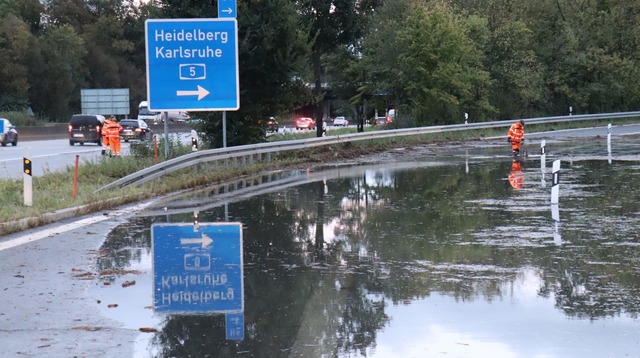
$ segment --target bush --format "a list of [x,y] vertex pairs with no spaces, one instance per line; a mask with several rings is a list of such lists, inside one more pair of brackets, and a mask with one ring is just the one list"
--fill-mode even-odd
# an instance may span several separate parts
[[6,118],[10,120],[13,125],[20,126],[31,126],[40,125],[45,121],[38,120],[34,115],[30,114],[26,111],[2,111],[0,114],[0,118]]

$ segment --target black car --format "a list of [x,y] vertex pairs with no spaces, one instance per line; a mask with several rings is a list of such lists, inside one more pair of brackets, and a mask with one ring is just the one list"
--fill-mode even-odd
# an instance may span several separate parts
[[136,119],[122,119],[119,123],[123,129],[120,133],[120,137],[126,142],[130,140],[137,140],[144,141],[151,137],[152,133],[150,128],[144,120]]
[[73,146],[76,142],[83,146],[85,142],[94,143],[98,145],[102,145],[102,136],[101,132],[105,121],[105,117],[101,115],[85,114],[77,114],[72,116],[68,126],[68,136],[70,145]]
[[3,147],[10,143],[14,146],[16,146],[18,141],[18,134],[15,128],[8,119],[4,118],[0,118],[0,143]]
[[259,121],[259,124],[265,128],[266,132],[268,132],[277,133],[279,129],[279,124],[275,117],[269,117],[268,119],[263,121],[263,120]]

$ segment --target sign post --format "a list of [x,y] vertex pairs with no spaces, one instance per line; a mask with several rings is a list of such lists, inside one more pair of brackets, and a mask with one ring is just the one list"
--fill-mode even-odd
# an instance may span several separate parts
[[213,19],[195,19],[149,19],[145,21],[147,78],[147,98],[149,102],[149,109],[153,111],[219,111],[239,109],[239,87],[237,22],[235,18]]
[[[226,110],[239,110],[238,37],[235,0],[220,0],[218,8],[219,19],[150,19],[145,21],[145,30],[147,89],[148,109],[155,111],[223,111],[223,146],[226,147]],[[165,137],[169,136],[165,125]],[[165,156],[169,156],[166,149]]]

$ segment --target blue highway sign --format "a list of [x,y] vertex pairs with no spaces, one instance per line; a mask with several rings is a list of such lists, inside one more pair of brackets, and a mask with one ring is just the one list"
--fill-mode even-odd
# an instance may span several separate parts
[[149,109],[155,111],[219,111],[239,109],[239,85],[237,23],[236,18],[224,18],[222,19],[150,19],[145,22],[147,82],[147,98],[149,102]]
[[236,18],[237,16],[237,4],[236,0],[219,0],[218,3],[218,18]]
[[240,312],[244,311],[242,236],[242,228],[240,223],[200,223],[197,229],[193,224],[153,224],[152,229],[152,237],[155,310],[159,312],[187,312],[191,313],[218,312]]

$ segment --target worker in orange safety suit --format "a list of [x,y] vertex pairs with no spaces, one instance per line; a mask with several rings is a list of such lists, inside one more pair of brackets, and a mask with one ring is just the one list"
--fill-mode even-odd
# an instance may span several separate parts
[[520,151],[521,145],[524,140],[525,131],[524,128],[525,123],[524,120],[519,120],[511,126],[508,132],[508,140],[511,144],[512,150],[512,156],[516,156],[520,155]]
[[107,136],[108,136],[111,153],[111,155],[120,156],[121,154],[121,148],[120,133],[123,129],[121,125],[117,121],[113,115],[110,118],[111,122],[107,128]]
[[521,189],[524,185],[524,173],[522,170],[522,161],[515,159],[512,162],[511,171],[509,174],[508,179],[511,185],[515,189]]
[[112,121],[110,117],[108,117],[103,124],[102,129],[101,127],[102,145],[102,150],[101,154],[106,156],[106,151],[109,146],[109,142],[108,129],[111,124]]

